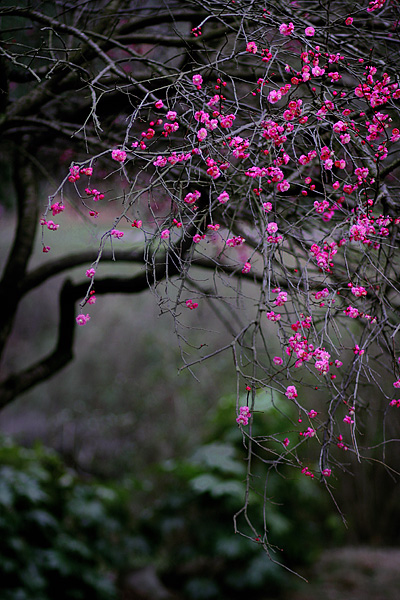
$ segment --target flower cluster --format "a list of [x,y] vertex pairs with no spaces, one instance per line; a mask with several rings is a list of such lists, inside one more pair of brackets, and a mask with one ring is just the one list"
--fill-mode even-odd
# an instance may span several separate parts
[[191,310],[193,310],[197,308],[198,307],[198,303],[190,299],[189,299],[187,300],[186,301],[186,306]]
[[[226,284],[231,291],[235,280],[243,302],[234,308],[252,315],[234,340],[240,350],[233,360],[248,360],[257,366],[257,393],[264,388],[274,394],[282,390],[279,400],[308,423],[295,432],[296,444],[318,445],[320,426],[328,422],[326,452],[336,443],[339,449],[347,450],[341,429],[351,449],[357,432],[353,406],[343,415],[338,390],[345,390],[356,407],[360,405],[354,378],[370,374],[373,382],[372,355],[380,344],[375,323],[385,331],[391,301],[386,288],[394,296],[396,276],[389,257],[397,251],[399,216],[396,212],[396,156],[400,127],[395,120],[395,101],[400,98],[400,86],[382,60],[347,52],[338,35],[336,46],[325,46],[326,27],[300,26],[300,21],[281,23],[271,10],[255,15],[258,2],[248,4],[252,19],[242,21],[243,31],[229,47],[229,57],[223,48],[212,70],[199,62],[189,76],[183,72],[175,79],[157,78],[161,99],[144,95],[122,136],[113,138],[121,149],[110,149],[83,163],[71,165],[64,175],[84,206],[96,217],[92,202],[122,201],[121,214],[111,221],[114,225],[126,222],[141,231],[126,236],[124,246],[143,244],[145,261],[154,261],[156,277],[179,277],[182,293],[172,309],[178,328],[197,321],[198,301],[181,299],[191,295],[191,266],[207,266],[217,280],[215,302]],[[64,195],[56,190],[41,223],[52,231],[59,227],[46,217],[63,212],[64,204],[53,200]],[[301,453],[285,451],[290,438],[276,437],[284,456],[312,479],[313,472],[299,462]],[[359,28],[347,10],[338,11],[337,27],[360,36]],[[108,164],[104,185],[94,179],[92,165]],[[241,405],[236,420],[241,427],[250,424],[250,408]],[[269,48],[263,48],[257,19],[265,18]],[[102,244],[121,238],[124,232],[111,228],[102,239]],[[321,455],[320,477],[330,477],[329,458]],[[86,270],[89,290],[94,286],[95,267]],[[239,80],[227,69],[234,61],[239,73],[249,72]],[[367,12],[383,8],[384,0],[371,1]],[[246,327],[254,317],[254,345]],[[91,317],[80,313],[75,321],[83,326]],[[94,304],[95,295],[85,297],[86,303]],[[400,389],[397,366],[394,387]],[[115,172],[110,157],[122,167]],[[390,406],[400,407],[400,400],[390,400]],[[211,285],[197,290],[206,296]],[[236,363],[238,378],[242,377],[241,364]],[[193,44],[207,43],[208,34]],[[181,307],[188,309],[179,323]],[[159,285],[162,302],[168,298]],[[233,329],[242,320],[233,318]],[[234,15],[237,7],[233,1],[230,7]],[[200,27],[191,31],[199,37]],[[390,31],[384,41],[390,44]]]
[[248,425],[249,420],[251,417],[250,409],[246,406],[241,406],[240,409],[239,416],[235,419],[238,424],[243,426]]
[[233,236],[233,237],[226,240],[226,242],[227,246],[232,247],[241,246],[245,241],[245,239],[243,237],[239,236]]
[[112,159],[118,162],[119,162],[123,163],[126,159],[127,155],[125,151],[117,149],[113,149],[111,155],[112,155]]

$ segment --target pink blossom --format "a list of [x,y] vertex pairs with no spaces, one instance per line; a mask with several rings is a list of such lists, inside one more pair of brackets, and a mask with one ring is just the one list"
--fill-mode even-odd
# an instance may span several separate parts
[[283,180],[277,184],[277,191],[282,192],[289,190],[290,186],[289,182],[287,180]]
[[113,228],[110,232],[110,235],[116,239],[121,239],[124,235],[125,234],[121,231],[114,229]]
[[308,412],[309,419],[310,418],[314,418],[319,414],[313,409]]
[[267,319],[273,322],[276,322],[280,320],[282,315],[274,313],[274,311],[269,311],[271,312],[267,312],[266,315]]
[[400,407],[400,399],[396,400],[397,399],[394,399],[390,401],[389,405],[392,406]]
[[223,191],[217,198],[220,203],[223,204],[227,203],[229,200],[229,194],[225,191]]
[[155,106],[157,109],[161,109],[164,105],[162,100],[160,99],[155,102]]
[[177,112],[175,111],[168,111],[166,115],[166,118],[171,121],[175,121],[177,117]]
[[287,387],[285,394],[286,395],[288,399],[294,399],[298,396],[297,391],[295,386],[292,385]]
[[90,319],[90,318],[89,314],[83,315],[85,314],[80,314],[76,317],[76,321],[79,326],[82,326],[86,324]]
[[124,162],[126,159],[126,152],[118,149],[114,149],[113,151],[112,149],[112,159],[118,162]]
[[391,141],[394,142],[396,142],[400,140],[400,133],[399,129],[395,128],[392,131]]
[[193,84],[199,89],[200,89],[202,82],[203,84],[203,79],[201,75],[199,74],[195,74],[194,76],[193,74],[192,80]]
[[325,146],[321,148],[321,153],[320,157],[322,161],[326,161],[327,159],[331,157],[332,151],[326,146]]
[[147,131],[142,132],[141,136],[149,140],[153,138],[155,134],[155,130],[151,128],[148,128]]
[[325,200],[321,202],[315,201],[314,203],[314,207],[317,213],[320,214],[324,213],[325,210],[329,208],[329,202],[326,200]]
[[248,425],[248,421],[249,421],[248,417],[242,414],[241,414],[236,418],[236,422],[240,425],[241,425],[245,426]]
[[221,174],[220,170],[217,165],[212,165],[206,171],[208,175],[214,179],[215,179],[219,178]]
[[94,268],[91,268],[86,271],[86,277],[91,278],[93,278],[96,272]]
[[301,471],[302,474],[311,478],[314,478],[314,474],[307,468],[309,467],[304,467]]
[[316,65],[316,66],[312,68],[312,74],[317,77],[320,76],[321,76],[325,73],[325,69]]
[[201,195],[201,193],[197,190],[193,191],[195,192],[190,192],[185,196],[184,201],[185,203],[189,204],[193,204],[198,200],[200,199]]
[[320,300],[325,298],[329,296],[329,290],[326,288],[322,289],[324,290],[319,291],[314,294],[316,300]]
[[345,21],[346,26],[347,25],[351,25],[352,24],[354,19],[351,17],[347,17]]
[[268,101],[273,104],[274,103],[278,102],[282,97],[282,95],[280,91],[276,90],[271,90],[268,96]]
[[332,473],[331,469],[327,468],[326,468],[322,471],[322,475],[326,477],[332,476],[331,475],[331,471]]
[[289,438],[285,438],[283,442],[283,443],[286,448],[289,444],[290,443]]
[[279,30],[282,35],[288,36],[292,34],[294,30],[294,26],[292,22],[288,23],[290,24],[286,24],[284,23],[280,25]]
[[281,357],[275,356],[273,359],[274,364],[278,365],[282,365],[283,363],[283,359]]
[[348,447],[344,445],[343,440],[343,436],[340,434],[337,438],[339,443],[337,443],[337,446],[345,451],[349,450],[348,449]]
[[154,166],[164,167],[167,163],[167,157],[162,157],[164,156],[159,155],[155,161],[153,163]]
[[51,205],[51,208],[53,216],[55,216],[65,210],[65,206],[60,202],[58,202]]
[[251,53],[256,54],[257,50],[257,46],[255,42],[253,41],[250,42],[249,41],[246,47],[246,51]]
[[397,381],[393,383],[393,386],[398,389],[399,387],[400,389],[400,380],[397,380]]
[[367,12],[372,12],[378,9],[382,8],[385,3],[386,0],[374,0],[369,3],[369,7],[367,8]]
[[199,141],[203,141],[207,136],[208,134],[206,129],[205,128],[201,128],[197,133],[197,138]]
[[359,315],[360,314],[357,308],[350,306],[343,311],[345,315],[350,317],[353,318],[357,318]]
[[179,128],[179,124],[178,122],[175,122],[171,123],[165,123],[164,126],[164,130],[163,134],[165,137],[178,130]]
[[343,132],[347,130],[347,123],[344,122],[340,120],[333,125],[333,129],[336,133]]
[[274,302],[276,306],[283,306],[284,303],[287,302],[287,293],[285,292],[280,292]]
[[305,29],[305,35],[309,37],[310,37],[314,36],[315,32],[315,30],[314,28],[310,26]]
[[186,306],[191,310],[193,310],[197,308],[198,307],[198,303],[193,301],[194,300],[189,299],[187,300],[186,301]]
[[344,422],[348,424],[353,424],[354,422],[354,420],[352,420],[350,415],[346,415],[343,419],[343,423]]
[[91,176],[93,173],[93,168],[91,167],[87,167],[85,168],[81,168],[80,171],[82,174],[86,174],[87,176]]
[[325,359],[321,359],[323,360],[317,360],[314,365],[317,370],[318,370],[320,374],[324,375],[328,373],[329,371],[329,361]]
[[56,231],[59,227],[59,224],[55,224],[52,220],[47,221],[49,222],[43,221],[45,222],[41,224],[47,225],[47,228],[52,231]]
[[227,239],[226,244],[228,245],[226,246],[232,247],[241,246],[245,241],[245,239],[240,236],[234,236],[231,238]]
[[251,269],[251,264],[248,262],[246,262],[243,267],[242,269],[242,273],[245,274],[249,273]]
[[240,425],[247,425],[249,420],[250,419],[252,415],[251,415],[249,407],[245,406],[241,406],[239,410],[240,412],[239,416],[237,417],[236,422]]
[[71,167],[70,166],[69,172],[70,170],[70,176],[68,177],[68,181],[73,182],[74,182],[80,179],[79,168],[79,166],[75,165]]
[[222,116],[221,114],[220,119],[220,124],[222,128],[228,128],[232,127],[233,123],[233,122],[236,118],[236,116],[232,114],[230,114],[228,115]]
[[166,229],[161,232],[161,238],[164,239],[169,239],[170,235],[170,230],[168,229]]
[[267,231],[269,234],[273,234],[277,232],[278,231],[278,227],[277,223],[273,222],[269,223],[268,223],[267,227]]
[[304,437],[312,438],[313,437],[316,435],[316,431],[313,428],[309,427],[308,427],[306,431],[303,434]]
[[241,414],[243,414],[248,417],[252,417],[251,416],[250,410],[248,406],[241,406],[240,409],[239,408]]
[[365,179],[366,179],[369,174],[369,169],[366,167],[359,167],[355,169],[355,174],[361,181]]
[[207,103],[208,106],[214,106],[218,104],[221,98],[220,95],[216,94],[211,98],[210,99]]
[[365,288],[361,286],[357,287],[353,286],[351,288],[351,292],[357,297],[366,296],[367,294],[367,292]]

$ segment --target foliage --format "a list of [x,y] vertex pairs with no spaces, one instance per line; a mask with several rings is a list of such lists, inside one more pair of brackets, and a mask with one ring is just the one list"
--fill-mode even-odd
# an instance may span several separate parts
[[92,597],[104,600],[110,600],[116,597],[116,575],[129,565],[129,556],[133,547],[133,538],[126,532],[129,521],[128,492],[122,488],[81,481],[74,473],[67,469],[56,454],[39,446],[31,450],[25,449],[6,441],[0,449],[0,581],[1,597],[5,600],[31,600],[76,599]]
[[[242,597],[245,590],[255,598],[265,598],[265,588],[274,596],[293,584],[293,579],[278,564],[293,568],[310,564],[329,543],[338,543],[343,537],[344,529],[338,515],[333,516],[322,487],[298,475],[294,477],[290,469],[284,467],[270,474],[268,488],[270,496],[266,504],[262,493],[251,492],[252,516],[261,533],[264,528],[262,518],[263,510],[268,530],[271,562],[258,552],[263,536],[254,536],[250,545],[242,536],[231,537],[234,526],[232,515],[240,522],[243,497],[243,481],[247,471],[241,454],[242,436],[238,430],[233,431],[227,424],[234,398],[226,397],[220,401],[209,422],[208,442],[198,448],[190,458],[164,462],[157,477],[157,500],[142,513],[138,523],[138,530],[150,544],[150,555],[157,565],[167,585],[182,592],[185,598],[229,599]],[[260,402],[265,405],[261,427],[272,432],[285,426],[285,418],[265,399]],[[262,479],[263,465],[259,463],[252,466],[255,479]]]
[[[239,430],[232,430],[226,417],[232,407],[233,397],[221,400],[209,423],[208,442],[197,448],[190,458],[165,461],[148,473],[147,480],[155,483],[148,488],[128,478],[118,484],[100,484],[94,481],[84,481],[64,465],[56,454],[38,445],[31,451],[4,440],[0,452],[0,533],[1,596],[6,600],[60,598],[115,598],[118,584],[125,572],[154,564],[168,588],[183,593],[185,598],[236,598],[251,588],[254,597],[263,597],[265,586],[277,594],[292,583],[274,561],[293,567],[308,564],[330,540],[338,540],[338,517],[333,520],[320,486],[316,488],[310,480],[292,476],[285,468],[271,475],[270,488],[273,495],[269,500],[266,515],[270,537],[272,562],[258,552],[260,540],[250,545],[242,536],[232,537],[233,526],[232,515],[239,510],[243,499],[243,481],[246,471],[241,454],[242,437]],[[271,406],[266,406],[263,425],[272,429],[279,428],[280,414]],[[263,511],[264,498],[253,493],[255,521]],[[275,495],[281,499],[278,506],[274,501]],[[277,542],[284,545],[284,552],[278,548]],[[255,465],[255,475],[263,472]]]

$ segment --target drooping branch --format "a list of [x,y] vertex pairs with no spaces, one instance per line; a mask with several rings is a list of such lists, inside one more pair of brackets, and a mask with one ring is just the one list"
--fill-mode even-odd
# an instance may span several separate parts
[[[87,295],[88,283],[73,284],[70,280],[66,280],[61,290],[59,298],[59,320],[57,341],[54,349],[50,354],[27,369],[11,375],[0,383],[0,409],[8,404],[16,397],[34,386],[50,377],[63,368],[73,359],[73,343],[76,324],[74,316],[76,303]],[[143,271],[131,277],[110,277],[96,280],[96,295],[111,294],[134,294],[145,290],[162,280],[179,274],[192,245],[192,238],[197,227],[197,221],[202,219],[205,208],[205,204],[199,203],[200,208],[198,216],[187,233],[176,243],[171,245],[167,253],[160,253],[155,255],[150,263],[146,264]],[[89,256],[93,259],[93,253],[70,256],[61,261],[38,268],[27,279],[27,286],[24,282],[18,290],[20,297],[52,276],[60,272],[83,264]],[[143,252],[123,253],[122,257],[131,262],[141,259],[143,263]],[[106,252],[105,256],[109,259],[113,259],[113,254]]]

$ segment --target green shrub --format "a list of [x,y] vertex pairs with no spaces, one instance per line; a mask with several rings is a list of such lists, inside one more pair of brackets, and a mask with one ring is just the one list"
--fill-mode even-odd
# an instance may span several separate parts
[[[165,461],[150,469],[140,485],[133,477],[115,485],[84,481],[67,469],[57,455],[39,446],[30,451],[5,442],[0,451],[0,600],[64,600],[90,598],[109,600],[117,598],[117,589],[124,573],[150,565],[155,568],[167,587],[178,592],[187,600],[234,600],[250,590],[253,600],[265,597],[265,590],[276,597],[294,579],[277,562],[292,568],[311,563],[330,540],[338,541],[339,522],[325,489],[316,478],[312,480],[284,465],[271,469],[269,462],[253,461],[249,513],[254,529],[247,527],[243,512],[237,518],[238,527],[245,535],[234,534],[233,516],[243,507],[246,475],[246,453],[241,432],[236,425],[233,398],[224,398],[210,416],[207,437],[191,456],[185,459]],[[264,413],[257,413],[253,434],[257,437],[257,427],[275,439],[275,431],[284,431],[293,415],[284,415],[266,399],[259,398]],[[265,517],[272,562],[256,538],[263,535]],[[269,497],[264,501],[263,489],[267,475]],[[288,428],[287,434],[295,446],[295,438]],[[311,464],[312,456],[307,456],[307,464]]]
[[116,598],[116,573],[126,566],[130,547],[133,541],[126,533],[129,516],[124,492],[120,489],[91,482],[83,482],[72,472],[66,469],[61,460],[56,454],[38,446],[31,450],[25,449],[4,441],[0,451],[0,595],[3,600],[62,600],[95,598],[101,600],[111,600]]
[[[265,598],[265,589],[276,596],[295,579],[276,562],[294,568],[312,562],[323,548],[338,535],[340,519],[329,502],[329,496],[317,480],[313,480],[284,467],[269,472],[268,489],[271,495],[264,506],[263,488],[268,465],[254,461],[250,508],[251,519],[258,527],[256,534],[247,526],[242,514],[237,523],[246,536],[234,535],[233,515],[243,507],[246,474],[245,461],[246,453],[240,431],[235,425],[234,401],[231,397],[221,401],[210,422],[208,440],[188,459],[165,462],[160,468],[157,480],[158,499],[142,513],[138,526],[140,532],[151,544],[150,553],[166,585],[181,592],[185,598],[196,600],[229,600],[242,597],[251,590],[252,598]],[[264,432],[284,431],[284,416],[270,404],[263,415],[257,414],[257,420],[263,420],[262,427]],[[270,561],[256,537],[263,533],[263,513],[267,522],[271,557],[277,562]]]

